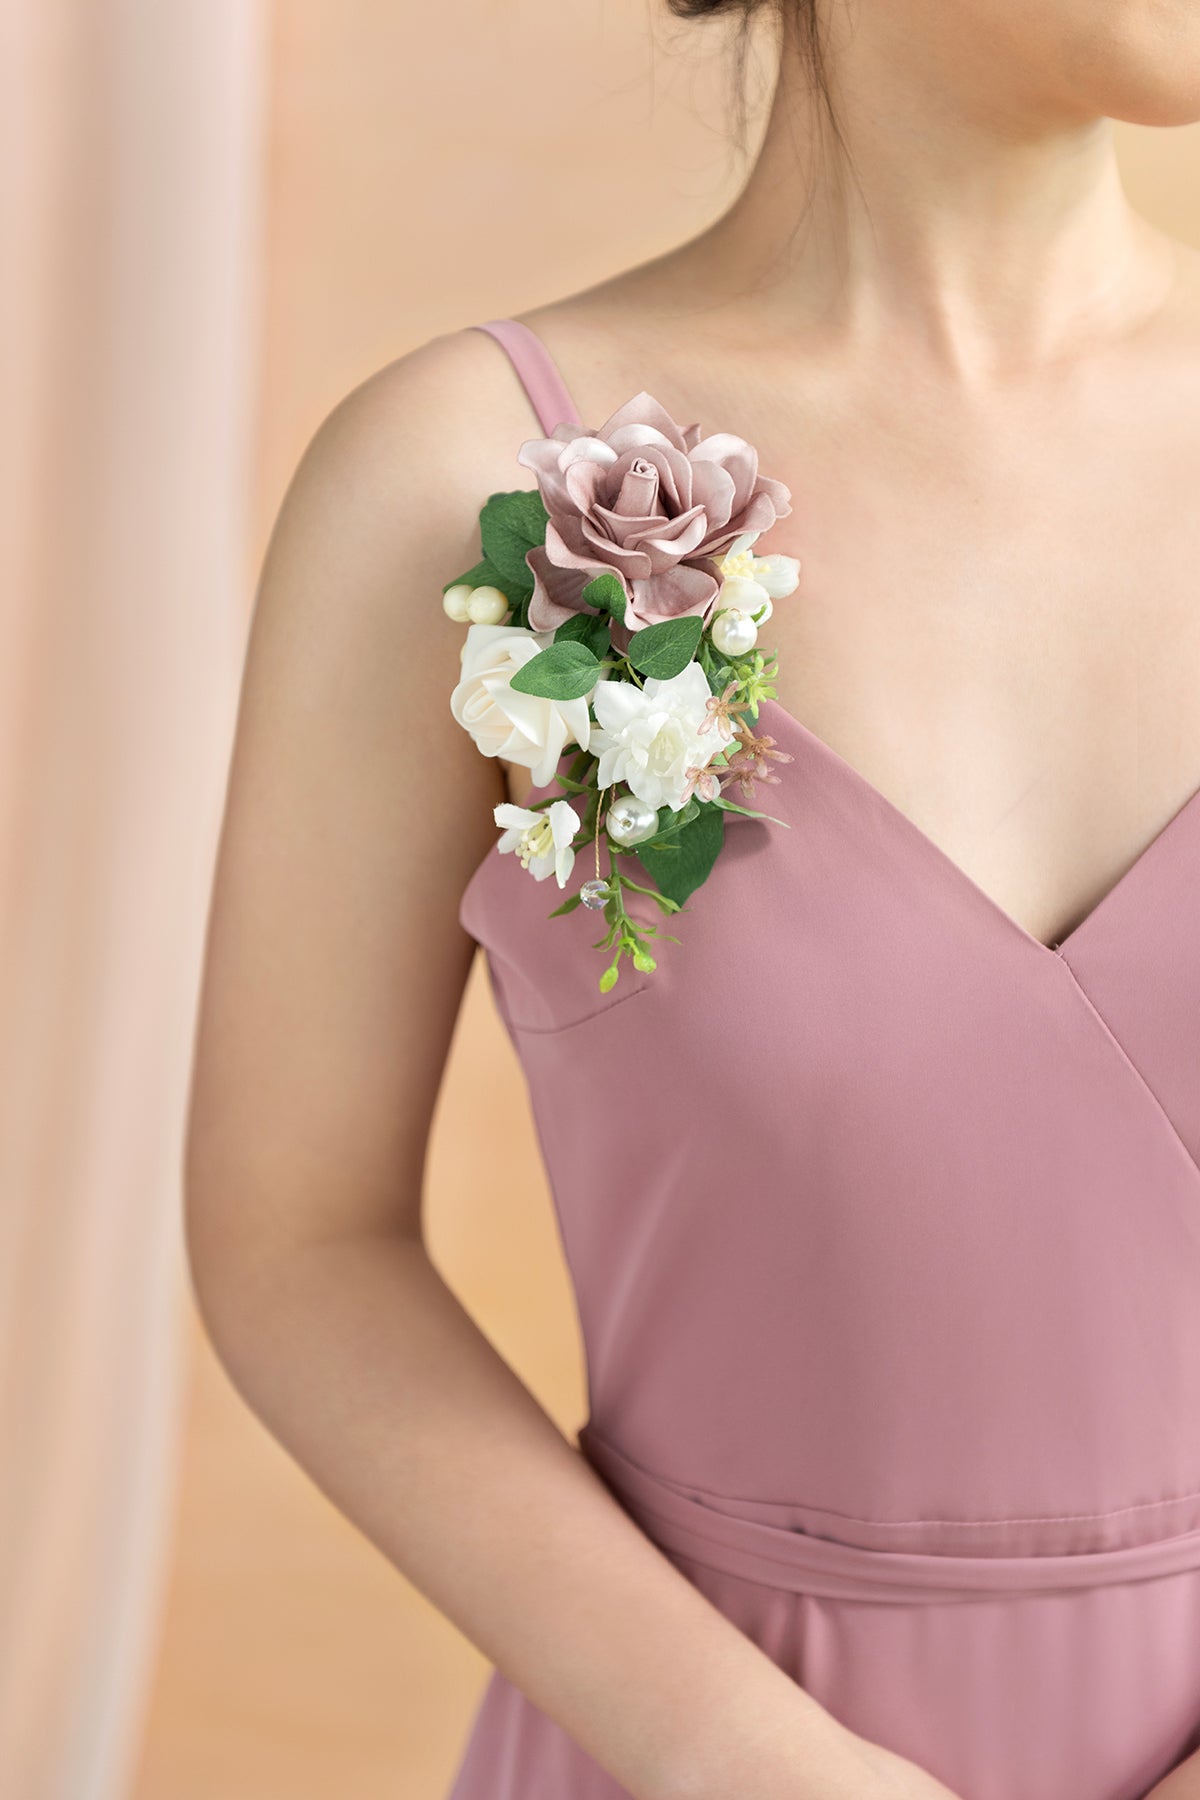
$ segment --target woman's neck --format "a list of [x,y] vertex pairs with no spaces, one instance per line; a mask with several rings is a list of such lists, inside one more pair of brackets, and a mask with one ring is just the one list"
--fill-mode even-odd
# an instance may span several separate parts
[[834,50],[836,134],[822,123],[820,101],[809,95],[799,47],[786,36],[775,95],[759,155],[740,197],[698,243],[729,298],[753,290],[767,328],[785,333],[799,323],[862,347],[883,336],[894,349],[899,331],[908,349],[964,383],[983,382],[1051,362],[1135,329],[1164,304],[1177,280],[1176,247],[1135,213],[1123,192],[1109,120],[1080,117],[1067,96],[1033,95],[1006,81],[1002,56],[943,62],[889,38],[886,8],[874,8]]

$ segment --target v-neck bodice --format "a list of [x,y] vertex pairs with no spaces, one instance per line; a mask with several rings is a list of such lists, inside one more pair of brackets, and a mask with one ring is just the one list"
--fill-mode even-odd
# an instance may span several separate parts
[[1075,925],[1060,933],[1051,944],[1044,942],[1014,917],[901,809],[808,726],[777,701],[764,701],[762,730],[771,729],[786,738],[797,733],[816,756],[831,767],[833,777],[861,790],[865,803],[892,817],[897,832],[913,840],[914,853],[943,868],[946,880],[971,892],[980,907],[999,919],[1003,927],[1025,939],[1034,953],[1059,954],[1076,945],[1096,915],[1118,905],[1126,889],[1169,878],[1169,861],[1181,839],[1200,837],[1200,787],[1193,791],[1141,849]]
[[[1074,930],[1051,948],[1021,928],[885,797],[783,707],[766,701],[758,721],[794,758],[762,804],[786,825],[735,816],[711,876],[692,896],[653,975],[625,968],[610,994],[597,991],[596,917],[582,909],[548,921],[547,887],[492,849],[462,895],[461,924],[484,947],[494,996],[523,1066],[576,1296],[590,1399],[580,1445],[632,1515],[700,1586],[851,1728],[920,1762],[966,1800],[1135,1800],[1200,1738],[1200,930],[1200,797],[1186,804]],[[453,1800],[617,1795],[559,1732],[495,1677]],[[487,1786],[482,1770],[503,1740],[525,1785]]]

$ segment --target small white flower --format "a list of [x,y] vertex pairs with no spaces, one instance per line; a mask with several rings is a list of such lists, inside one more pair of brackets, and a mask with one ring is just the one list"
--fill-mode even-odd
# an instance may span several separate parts
[[470,624],[461,650],[461,677],[449,696],[453,717],[469,732],[482,754],[501,757],[532,770],[534,786],[543,787],[551,782],[564,748],[572,742],[587,750],[591,728],[587,696],[568,701],[558,701],[520,693],[510,687],[512,675],[553,640],[553,633],[536,633],[517,625]]
[[570,875],[575,856],[571,841],[580,827],[580,817],[567,801],[556,800],[547,808],[536,810],[522,807],[510,802],[499,803],[494,809],[494,821],[505,828],[497,845],[501,852],[515,851],[524,867],[539,881],[553,873],[561,889]]
[[723,579],[715,609],[735,608],[752,616],[758,626],[767,622],[772,612],[772,601],[790,595],[798,587],[800,563],[797,558],[777,554],[761,557],[754,556],[751,548],[755,534],[746,533],[736,540],[716,565]]
[[708,713],[709,685],[702,669],[694,660],[670,679],[648,678],[643,687],[616,679],[599,683],[592,697],[598,723],[593,729],[591,749],[599,754],[597,782],[601,789],[623,780],[637,797],[657,808],[665,805],[678,812],[685,803],[690,769],[703,768],[722,747],[718,734],[700,732]]

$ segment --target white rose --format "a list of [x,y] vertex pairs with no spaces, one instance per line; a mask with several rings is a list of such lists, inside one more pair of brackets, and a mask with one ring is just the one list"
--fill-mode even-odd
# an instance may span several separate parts
[[623,780],[637,797],[655,807],[668,806],[677,812],[685,803],[684,791],[689,767],[703,768],[724,746],[715,731],[701,735],[699,729],[706,717],[710,689],[702,668],[694,661],[670,679],[648,678],[643,686],[612,679],[599,684],[592,695],[598,724],[593,728],[591,749],[600,754],[596,780],[601,789]]
[[461,676],[450,697],[451,712],[486,756],[500,756],[517,765],[531,768],[535,787],[549,785],[565,746],[573,742],[587,750],[591,725],[587,696],[568,701],[558,701],[520,693],[510,688],[511,675],[553,641],[553,633],[536,633],[518,626],[470,624],[461,652]]
[[500,803],[494,809],[495,823],[505,827],[497,845],[500,852],[515,851],[524,867],[539,881],[553,873],[561,889],[571,873],[575,857],[571,841],[580,827],[580,817],[567,801],[555,800],[547,809],[537,810],[522,807],[510,802]]

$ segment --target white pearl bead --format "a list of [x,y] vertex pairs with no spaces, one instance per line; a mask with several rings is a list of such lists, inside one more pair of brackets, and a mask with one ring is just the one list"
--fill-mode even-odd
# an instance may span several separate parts
[[607,833],[616,843],[629,847],[645,841],[656,834],[658,827],[658,810],[634,795],[618,797],[608,809],[605,822]]
[[503,592],[493,586],[483,585],[472,590],[468,604],[468,615],[471,622],[480,624],[493,625],[501,623],[509,614],[509,600]]
[[758,629],[751,617],[737,609],[730,609],[717,615],[711,629],[712,642],[722,654],[732,657],[741,657],[753,650],[757,641]]
[[470,621],[469,604],[473,590],[469,584],[459,583],[447,589],[443,595],[443,607],[447,616],[456,623],[466,623]]

